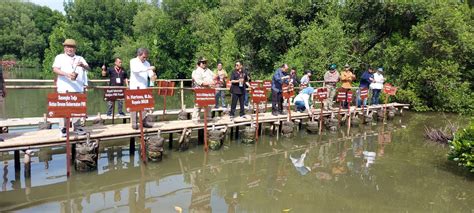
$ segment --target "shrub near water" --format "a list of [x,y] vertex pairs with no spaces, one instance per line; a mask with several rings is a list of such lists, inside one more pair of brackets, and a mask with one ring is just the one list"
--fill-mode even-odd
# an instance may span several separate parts
[[465,129],[459,130],[456,134],[453,140],[449,142],[450,148],[450,152],[448,156],[449,159],[457,162],[459,166],[463,166],[470,170],[471,173],[474,173],[474,120],[471,120],[469,127]]

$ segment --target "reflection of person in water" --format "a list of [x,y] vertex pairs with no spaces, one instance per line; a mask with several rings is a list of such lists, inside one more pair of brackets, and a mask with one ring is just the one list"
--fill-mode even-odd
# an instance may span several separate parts
[[295,167],[298,172],[302,175],[304,176],[305,175],[311,171],[311,168],[308,167],[304,165],[304,161],[308,152],[309,152],[309,149],[306,149],[304,153],[301,154],[299,158],[294,158],[290,155],[289,157],[292,163]]
[[206,183],[206,178],[203,176],[209,171],[201,171],[201,168],[200,170],[194,171],[190,173],[191,184],[192,186],[192,191],[191,204],[189,208],[190,212],[212,212],[212,209],[210,205],[211,197],[211,189],[208,183]]
[[7,187],[8,179],[8,161],[4,161],[3,176],[2,191],[4,191],[5,192],[7,188],[5,187]]

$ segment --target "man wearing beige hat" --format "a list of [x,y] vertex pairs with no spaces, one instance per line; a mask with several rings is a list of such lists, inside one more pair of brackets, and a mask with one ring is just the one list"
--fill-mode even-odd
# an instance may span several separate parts
[[[72,39],[66,39],[63,44],[64,48],[64,53],[57,55],[55,58],[52,66],[53,70],[57,75],[57,79],[56,84],[58,93],[74,92],[79,93],[84,93],[84,86],[88,85],[87,71],[90,70],[89,66],[83,57],[76,55],[76,41]],[[80,118],[72,118],[71,120],[73,124],[74,132],[79,135],[85,135],[86,133],[80,125]],[[64,137],[66,136],[65,120],[61,119],[59,125],[61,129],[61,136]]]
[[[215,78],[214,74],[211,70],[207,68],[207,61],[204,57],[200,57],[197,63],[197,67],[192,73],[193,87],[196,88],[214,88],[215,84],[214,78]],[[192,119],[195,124],[199,121],[199,113],[201,109],[201,108],[196,105],[195,106],[192,115]],[[210,111],[210,107],[205,107],[205,110]],[[212,113],[208,113],[208,117],[210,117]]]

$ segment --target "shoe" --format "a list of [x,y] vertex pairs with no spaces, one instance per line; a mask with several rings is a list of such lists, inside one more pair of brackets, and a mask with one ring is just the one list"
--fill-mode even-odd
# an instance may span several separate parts
[[0,138],[0,142],[3,142],[5,140],[2,138]]
[[287,115],[287,113],[282,111],[283,112],[279,112],[280,115]]
[[153,126],[154,125],[148,122],[144,122],[143,125],[144,128],[152,128]]
[[122,112],[123,113],[119,113],[119,116],[126,116],[126,114]]
[[107,114],[108,117],[111,117],[113,115],[111,114]]
[[137,124],[132,124],[132,129],[137,130],[139,129],[139,125]]
[[79,127],[75,129],[74,132],[75,134],[80,135],[86,135],[86,132],[83,128]]
[[66,137],[67,136],[66,132],[66,128],[62,128],[60,131],[60,137]]
[[272,112],[273,117],[274,116],[278,116],[279,114],[275,112]]

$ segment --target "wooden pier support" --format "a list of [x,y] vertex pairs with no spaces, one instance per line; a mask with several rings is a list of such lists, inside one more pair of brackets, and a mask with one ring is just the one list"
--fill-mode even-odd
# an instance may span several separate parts
[[173,147],[173,143],[172,145],[173,141],[173,133],[169,133],[169,149],[172,149]]
[[19,173],[21,169],[20,160],[20,154],[19,150],[15,150],[14,153],[14,163],[15,173]]
[[239,126],[236,126],[235,135],[235,137],[233,138],[238,139],[239,131]]
[[74,165],[76,154],[76,144],[71,144],[71,150],[72,148],[71,153],[71,165]]
[[198,144],[200,145],[204,144],[204,129],[199,129],[198,132]]
[[129,155],[132,156],[134,155],[135,151],[135,137],[130,137],[129,148]]

